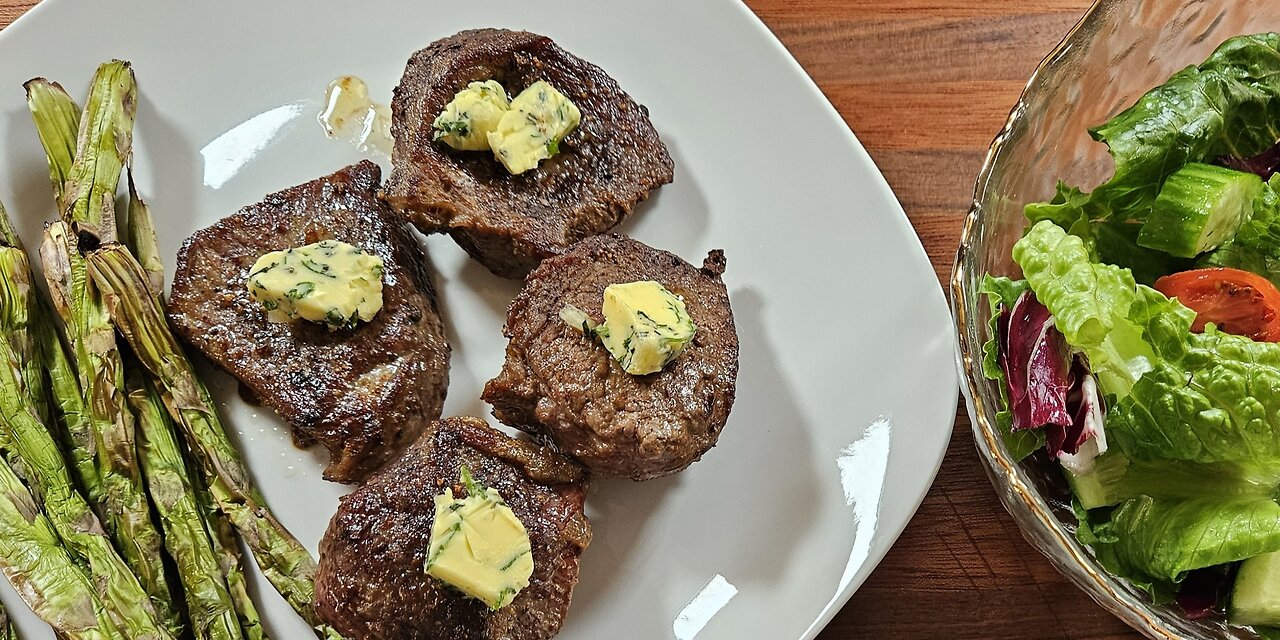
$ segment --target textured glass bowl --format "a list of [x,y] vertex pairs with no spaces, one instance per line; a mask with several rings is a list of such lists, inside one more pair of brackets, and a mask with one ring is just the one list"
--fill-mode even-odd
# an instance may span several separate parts
[[1107,573],[1073,536],[1075,521],[1061,473],[1039,455],[1019,464],[1011,460],[994,427],[1000,400],[997,387],[981,375],[981,346],[988,338],[988,305],[978,291],[984,273],[1017,276],[1010,249],[1024,229],[1023,204],[1050,198],[1058,178],[1090,189],[1111,174],[1112,164],[1104,146],[1091,140],[1086,128],[1103,122],[1178,70],[1201,61],[1222,41],[1234,35],[1280,30],[1280,0],[1099,0],[1035,71],[1002,132],[994,140],[976,184],[974,202],[965,223],[951,283],[952,305],[959,338],[957,359],[979,453],[1003,504],[1016,520],[1025,537],[1065,575],[1109,611],[1152,639],[1257,639],[1251,630],[1213,621],[1187,621],[1175,607],[1156,606],[1142,593]]

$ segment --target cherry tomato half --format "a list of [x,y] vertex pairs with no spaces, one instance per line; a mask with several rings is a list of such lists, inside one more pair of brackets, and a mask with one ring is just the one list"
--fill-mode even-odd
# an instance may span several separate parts
[[1213,323],[1223,332],[1250,337],[1256,341],[1280,342],[1280,292],[1269,280],[1253,273],[1233,268],[1206,268],[1186,271],[1162,277],[1156,281],[1154,287],[1166,296],[1176,298],[1184,305],[1195,311],[1197,315],[1191,330],[1201,333],[1207,323]]

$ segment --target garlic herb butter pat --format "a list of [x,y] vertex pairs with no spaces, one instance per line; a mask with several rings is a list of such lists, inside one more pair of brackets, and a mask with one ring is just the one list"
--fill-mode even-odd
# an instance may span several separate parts
[[521,174],[536,167],[540,161],[551,157],[557,153],[560,141],[581,123],[581,112],[570,100],[545,81],[537,81],[520,93],[510,104],[510,109],[502,116],[495,131],[488,134],[488,144],[498,161],[502,163],[511,174]]
[[498,128],[500,121],[508,111],[510,104],[504,88],[497,81],[489,80],[482,82],[472,82],[455,96],[433,123],[434,139],[443,142],[454,149],[463,150],[489,150],[488,136]]
[[435,517],[431,532],[425,569],[426,573],[479,600],[495,611],[511,603],[519,592],[529,585],[533,569],[533,561],[530,538],[525,527],[495,489],[483,486],[473,480],[466,466],[461,468],[461,481],[467,489],[467,498],[457,498],[450,487],[435,497]]
[[603,313],[606,321],[592,329],[606,348],[628,374],[641,375],[658,372],[682,353],[692,340],[697,328],[688,313],[684,301],[657,282],[651,280],[609,285],[604,292]]
[[325,240],[314,244],[268,253],[260,257],[250,269],[247,285],[249,296],[267,310],[269,322],[285,322],[300,319],[328,325],[332,329],[354,327],[359,321],[370,321],[382,306],[383,262],[380,257],[367,253],[352,245],[336,240]]

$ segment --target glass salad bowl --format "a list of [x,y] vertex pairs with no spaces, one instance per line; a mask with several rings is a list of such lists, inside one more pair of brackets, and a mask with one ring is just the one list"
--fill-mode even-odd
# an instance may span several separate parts
[[1253,631],[1217,620],[1188,621],[1176,605],[1157,606],[1142,592],[1103,569],[1090,551],[1074,539],[1075,519],[1062,473],[1041,455],[1016,463],[995,430],[995,415],[1000,407],[1000,390],[981,373],[982,346],[988,339],[989,308],[979,289],[984,274],[1017,276],[1010,250],[1025,228],[1023,205],[1051,198],[1058,178],[1090,190],[1111,174],[1113,167],[1105,146],[1090,139],[1087,128],[1102,123],[1183,67],[1201,62],[1224,40],[1234,35],[1280,30],[1280,0],[1099,0],[1034,72],[1001,133],[994,139],[976,184],[974,202],[965,222],[951,283],[951,296],[958,337],[958,364],[979,453],[1004,506],[1013,515],[1025,537],[1053,563],[1056,568],[1108,610],[1151,639],[1258,639]]

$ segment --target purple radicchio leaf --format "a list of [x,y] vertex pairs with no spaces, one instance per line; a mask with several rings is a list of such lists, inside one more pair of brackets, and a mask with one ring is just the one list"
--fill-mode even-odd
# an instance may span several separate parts
[[1231,156],[1224,156],[1217,159],[1217,163],[1228,168],[1239,171],[1257,174],[1264,180],[1268,180],[1271,176],[1280,171],[1280,141],[1273,147],[1257,155],[1246,158]]
[[1067,399],[1068,409],[1073,417],[1070,426],[1046,425],[1046,446],[1051,458],[1057,459],[1062,453],[1074,455],[1079,453],[1082,445],[1090,439],[1102,437],[1103,407],[1101,396],[1098,392],[1096,380],[1092,375],[1083,354],[1076,353],[1073,358],[1070,379],[1070,389]]
[[1055,459],[1063,453],[1076,454],[1083,443],[1098,433],[1102,418],[1102,402],[1084,356],[1072,353],[1048,309],[1037,300],[1032,292],[1027,291],[996,320],[1000,352],[1000,365],[1006,376],[1014,430],[1045,429],[1048,454]]

